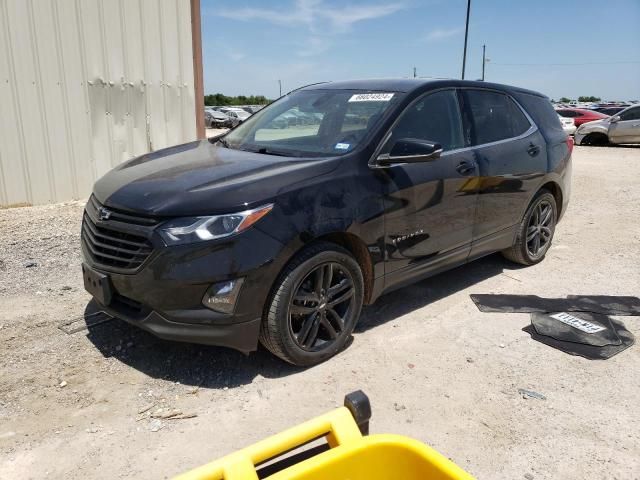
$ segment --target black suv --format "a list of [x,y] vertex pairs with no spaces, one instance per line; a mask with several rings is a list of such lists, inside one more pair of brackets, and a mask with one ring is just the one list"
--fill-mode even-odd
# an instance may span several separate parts
[[144,155],[122,164],[98,180],[85,211],[82,228],[84,285],[104,311],[167,339],[231,347],[246,353],[256,350],[259,341],[274,354],[293,364],[309,366],[330,358],[346,345],[364,304],[371,304],[383,293],[497,251],[513,261],[530,266],[542,260],[551,244],[556,224],[566,208],[569,197],[572,143],[566,136],[547,97],[535,92],[497,84],[451,80],[399,79],[316,84],[292,92],[250,117],[246,122],[221,137],[189,143]]

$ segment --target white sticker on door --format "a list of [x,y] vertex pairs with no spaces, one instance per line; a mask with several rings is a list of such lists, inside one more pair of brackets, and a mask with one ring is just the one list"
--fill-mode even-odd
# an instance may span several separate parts
[[555,319],[570,326],[586,333],[593,334],[605,330],[605,327],[598,325],[576,317],[567,313],[561,312],[549,316]]
[[381,101],[386,102],[391,100],[395,93],[365,93],[361,94],[354,94],[347,102],[362,102]]

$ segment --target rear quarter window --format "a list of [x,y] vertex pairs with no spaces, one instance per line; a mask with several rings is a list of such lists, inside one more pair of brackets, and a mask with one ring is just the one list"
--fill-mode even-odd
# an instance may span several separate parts
[[512,93],[516,99],[523,107],[536,124],[544,137],[548,141],[554,142],[565,141],[567,136],[563,129],[558,116],[558,112],[555,111],[548,98],[531,94],[519,92]]

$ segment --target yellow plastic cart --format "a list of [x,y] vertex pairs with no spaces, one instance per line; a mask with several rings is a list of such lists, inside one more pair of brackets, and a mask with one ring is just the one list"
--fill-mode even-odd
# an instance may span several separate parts
[[[467,480],[473,477],[431,448],[415,440],[403,436],[387,434],[368,435],[368,423],[371,413],[368,397],[359,391],[345,396],[345,406],[328,413],[203,466],[178,476],[174,480],[395,480]],[[284,458],[286,454],[323,437],[327,443]]]

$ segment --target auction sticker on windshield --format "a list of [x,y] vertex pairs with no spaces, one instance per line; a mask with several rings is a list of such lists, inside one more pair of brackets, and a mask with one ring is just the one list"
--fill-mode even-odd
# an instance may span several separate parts
[[567,313],[557,313],[549,316],[555,319],[572,327],[587,333],[592,334],[605,330],[605,327],[592,323],[574,316]]
[[391,100],[395,93],[364,93],[362,94],[354,94],[347,102],[363,102],[378,101],[382,101],[386,102]]

